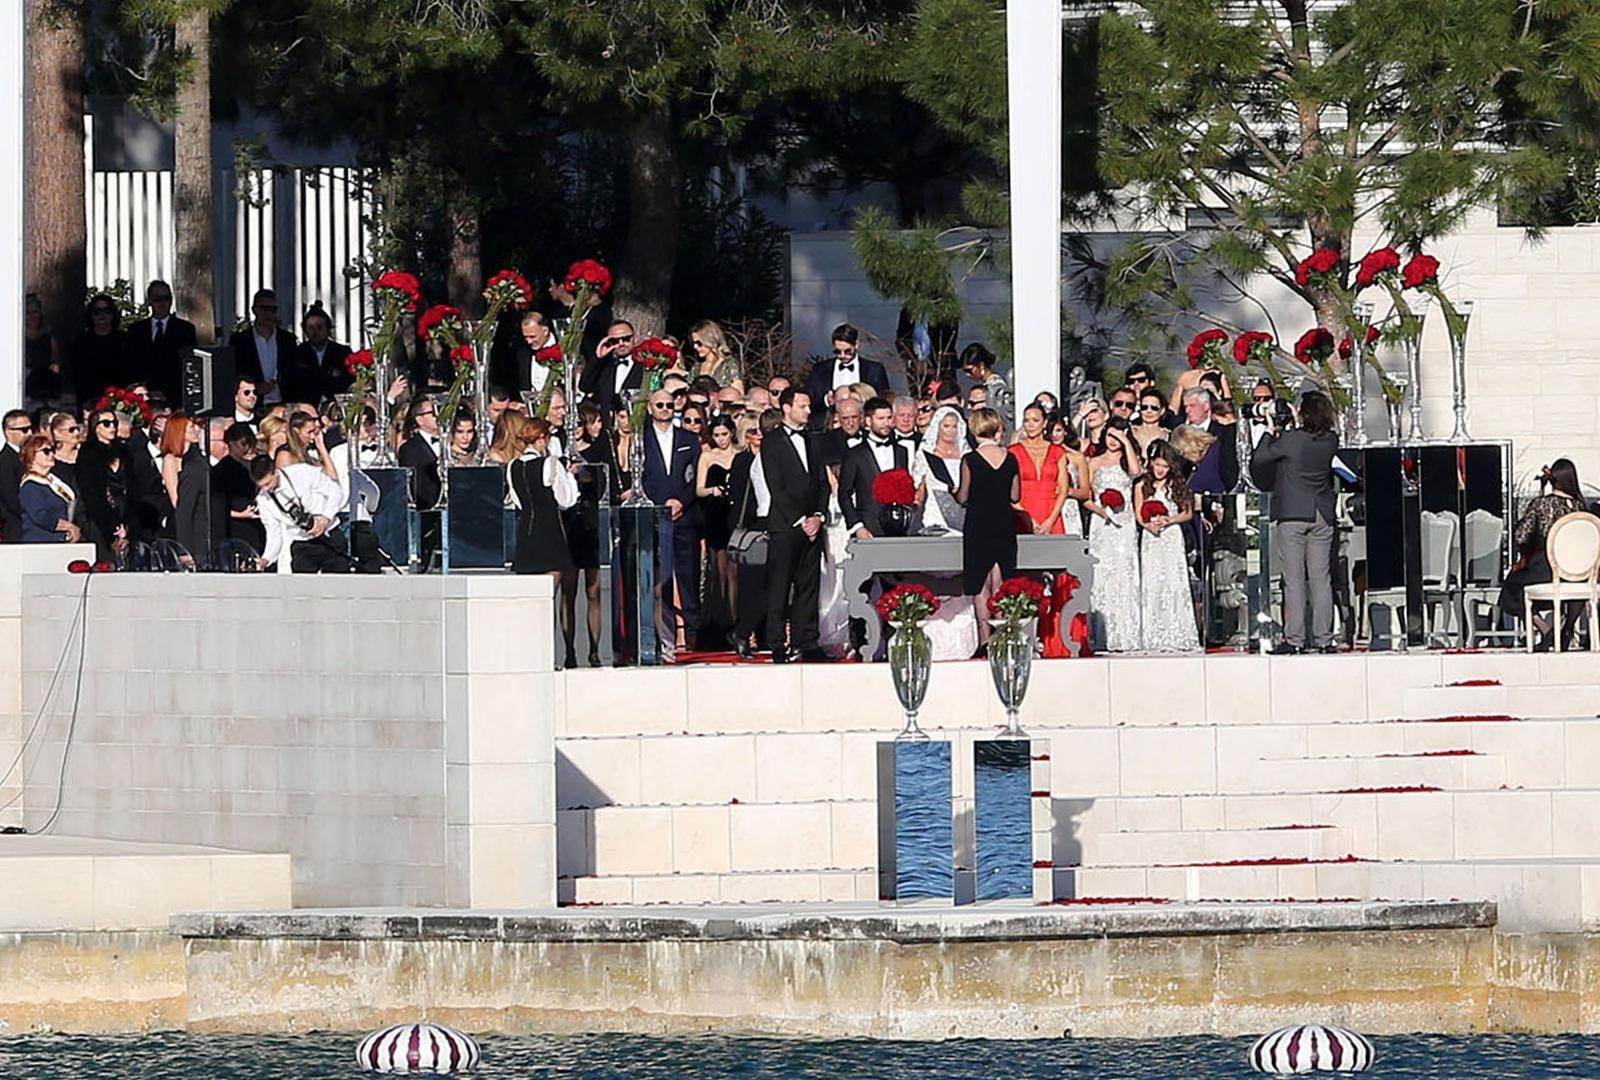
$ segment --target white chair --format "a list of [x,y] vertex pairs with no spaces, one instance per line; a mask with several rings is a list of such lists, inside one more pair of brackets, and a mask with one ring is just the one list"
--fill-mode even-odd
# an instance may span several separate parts
[[1478,629],[1479,619],[1487,616],[1491,627],[1497,626],[1499,618],[1498,599],[1503,582],[1505,558],[1502,545],[1505,531],[1505,518],[1480,507],[1466,516],[1465,539],[1466,580],[1463,584],[1463,603],[1465,610],[1467,647],[1472,648],[1485,639],[1492,641],[1506,639],[1514,646],[1518,631],[1514,629]]
[[1432,644],[1439,635],[1439,619],[1436,613],[1443,612],[1444,632],[1450,634],[1457,606],[1453,601],[1458,587],[1458,569],[1460,565],[1460,520],[1456,514],[1448,512],[1423,511],[1421,515],[1422,579],[1427,640]]
[[1546,553],[1552,572],[1552,582],[1528,585],[1524,590],[1527,651],[1532,652],[1534,645],[1533,603],[1548,602],[1553,605],[1553,629],[1556,653],[1562,651],[1564,603],[1581,602],[1588,606],[1590,625],[1590,648],[1600,647],[1600,590],[1597,586],[1597,576],[1600,572],[1600,518],[1588,512],[1577,512],[1559,518],[1550,529],[1546,541]]

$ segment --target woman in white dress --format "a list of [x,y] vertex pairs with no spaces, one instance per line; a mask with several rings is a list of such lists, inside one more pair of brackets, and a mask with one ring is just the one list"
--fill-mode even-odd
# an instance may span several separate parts
[[[1141,602],[1140,649],[1151,652],[1197,652],[1199,645],[1182,525],[1193,518],[1194,501],[1185,481],[1174,466],[1176,455],[1163,439],[1149,445],[1145,470],[1134,487],[1133,510],[1139,525],[1141,556],[1140,592]],[[1155,503],[1160,509],[1147,519],[1144,507]]]
[[923,508],[922,531],[941,529],[948,534],[960,534],[965,520],[965,509],[954,498],[959,485],[961,459],[968,449],[966,423],[959,410],[947,405],[936,409],[924,433],[919,454],[913,455],[911,466],[913,477],[926,493]]
[[[1140,646],[1140,614],[1137,512],[1132,494],[1132,478],[1142,470],[1126,426],[1109,423],[1102,429],[1099,451],[1088,459],[1089,479],[1094,498],[1085,504],[1092,513],[1089,532],[1089,549],[1094,562],[1092,629],[1097,649],[1105,652],[1129,652]],[[1106,506],[1106,492],[1117,492],[1116,508]]]

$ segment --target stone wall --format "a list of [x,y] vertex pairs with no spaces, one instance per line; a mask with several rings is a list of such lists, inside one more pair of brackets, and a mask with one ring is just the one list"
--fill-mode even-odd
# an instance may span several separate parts
[[63,751],[71,734],[54,833],[291,854],[296,904],[548,906],[554,903],[554,820],[550,582],[544,577],[357,577],[121,574],[96,576],[91,583],[81,693],[73,719],[78,654],[66,637],[83,594],[83,577],[31,575],[22,582],[22,705],[28,716],[40,706],[64,646],[70,649],[68,668],[25,759],[29,775],[22,805],[27,826],[41,827],[56,806]]

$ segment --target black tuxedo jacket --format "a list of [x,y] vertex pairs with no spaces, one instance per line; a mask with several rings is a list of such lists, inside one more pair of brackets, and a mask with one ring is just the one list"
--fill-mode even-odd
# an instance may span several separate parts
[[152,387],[164,393],[175,410],[183,410],[182,377],[184,361],[197,345],[197,333],[193,323],[174,315],[167,319],[162,342],[153,341],[153,319],[147,318],[136,321],[126,328],[128,353],[132,370]]
[[[616,358],[612,356],[596,361],[588,361],[581,375],[579,389],[598,406],[609,427],[614,411],[623,400],[618,394],[615,384],[615,377],[618,365]],[[644,369],[635,362],[626,377],[622,390],[641,389]]]
[[[873,493],[873,485],[881,470],[869,440],[864,440],[845,455],[839,476],[838,499],[842,513],[851,531],[863,526],[876,536],[882,535],[881,508]],[[909,469],[910,453],[902,443],[894,442],[893,447],[894,468]]]
[[841,428],[830,428],[817,437],[816,441],[823,455],[823,465],[830,467],[841,467],[850,450],[864,442],[866,437],[864,431],[854,436],[847,436]]
[[442,488],[439,472],[439,460],[432,448],[420,433],[413,432],[400,447],[397,456],[399,465],[412,470],[412,487],[414,503],[418,510],[432,509],[438,505]]
[[19,453],[6,442],[0,445],[0,541],[13,543],[20,542],[22,523],[19,492],[20,483],[23,472]]
[[281,365],[284,400],[316,405],[325,399],[349,390],[354,380],[345,367],[345,360],[352,350],[346,345],[329,339],[324,348],[322,360],[318,361],[316,350],[307,342],[297,344],[292,365]]
[[[807,377],[806,387],[812,403],[813,417],[821,417],[825,403],[826,395],[832,392],[833,382],[834,360],[815,363]],[[853,378],[854,383],[870,383],[880,396],[887,394],[889,386],[886,370],[880,362],[864,358],[857,358],[858,369]]]
[[[263,377],[260,359],[256,348],[253,326],[230,335],[228,344],[234,350],[236,371],[239,376],[247,375],[259,382]],[[278,361],[279,391],[284,401],[291,402],[308,400],[291,396],[286,385],[291,379],[290,372],[294,366],[297,342],[293,333],[282,327],[278,327],[275,337]],[[267,395],[263,389],[259,399],[265,401]]]
[[771,496],[769,526],[773,532],[797,527],[800,520],[813,514],[825,515],[829,491],[825,467],[818,441],[807,432],[798,437],[805,440],[807,458],[804,466],[792,436],[785,425],[781,425],[768,434],[762,448],[763,474]]

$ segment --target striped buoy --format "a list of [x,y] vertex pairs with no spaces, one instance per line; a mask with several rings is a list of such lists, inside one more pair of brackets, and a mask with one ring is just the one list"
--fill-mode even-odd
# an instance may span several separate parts
[[1365,1071],[1374,1062],[1375,1052],[1372,1043],[1364,1036],[1344,1028],[1312,1024],[1286,1027],[1259,1038],[1249,1052],[1249,1063],[1256,1072],[1283,1075],[1326,1071],[1351,1073]]
[[476,1042],[466,1034],[448,1027],[429,1023],[413,1023],[393,1026],[373,1033],[362,1040],[356,1051],[357,1064],[365,1071],[387,1074],[424,1074],[447,1075],[472,1071],[480,1061],[480,1053]]

